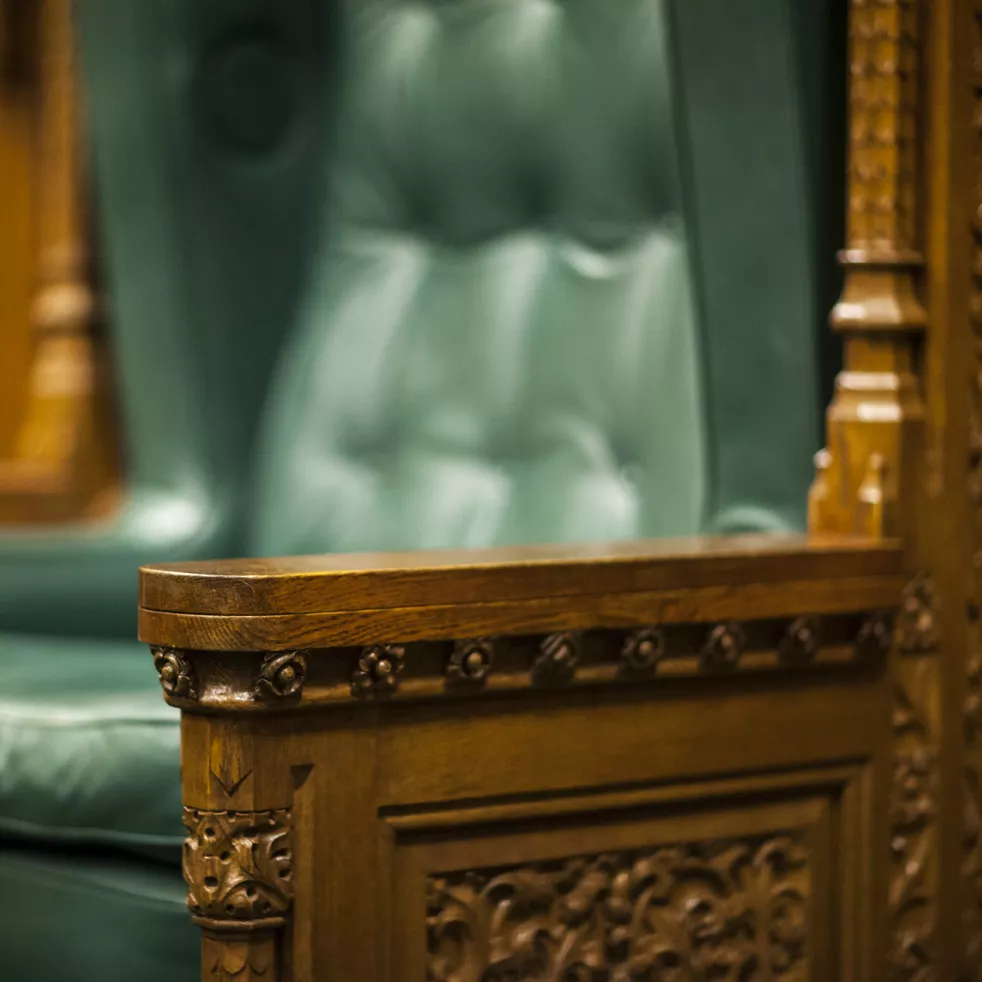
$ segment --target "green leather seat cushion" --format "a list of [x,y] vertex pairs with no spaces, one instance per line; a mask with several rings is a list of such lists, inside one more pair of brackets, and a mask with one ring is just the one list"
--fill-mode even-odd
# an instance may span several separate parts
[[179,758],[179,713],[164,703],[145,645],[120,641],[0,634],[0,836],[53,843],[91,843],[158,855],[178,864],[182,839]]
[[0,952],[0,977],[6,982],[76,982],[89,979],[100,982],[189,982],[199,976],[200,931],[191,923],[186,910],[184,885],[179,871],[134,857],[101,858],[0,849],[0,881],[3,885],[3,940]]

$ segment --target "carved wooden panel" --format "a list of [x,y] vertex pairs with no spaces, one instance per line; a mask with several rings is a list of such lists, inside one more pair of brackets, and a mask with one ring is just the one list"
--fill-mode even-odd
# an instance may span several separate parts
[[810,850],[797,833],[672,845],[501,868],[470,870],[432,876],[427,879],[428,982],[489,982],[514,978],[534,982],[558,979],[606,980],[680,978],[701,982],[717,979],[762,980],[805,979],[808,910],[811,894]]
[[574,798],[471,807],[462,813],[400,814],[385,820],[393,837],[392,979],[424,978],[429,982],[505,982],[671,980],[682,982],[797,982],[865,977],[870,967],[870,911],[860,872],[871,858],[865,785],[869,771],[844,769],[685,787],[602,793]]

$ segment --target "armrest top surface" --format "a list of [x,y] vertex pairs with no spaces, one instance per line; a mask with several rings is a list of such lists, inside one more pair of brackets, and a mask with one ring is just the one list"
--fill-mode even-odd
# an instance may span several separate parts
[[733,584],[895,577],[902,573],[902,555],[899,543],[847,536],[758,535],[649,540],[583,545],[542,545],[473,550],[422,551],[231,560],[147,566],[140,569],[140,605],[144,612],[248,617],[549,598],[682,589]]

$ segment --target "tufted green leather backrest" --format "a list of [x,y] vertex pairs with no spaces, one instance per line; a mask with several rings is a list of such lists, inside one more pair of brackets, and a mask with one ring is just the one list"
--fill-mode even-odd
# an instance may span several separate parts
[[264,425],[255,547],[266,553],[601,539],[801,526],[819,418],[814,272],[805,172],[804,113],[787,0],[437,0],[337,0],[334,36],[340,73],[320,243],[305,311],[283,357]]

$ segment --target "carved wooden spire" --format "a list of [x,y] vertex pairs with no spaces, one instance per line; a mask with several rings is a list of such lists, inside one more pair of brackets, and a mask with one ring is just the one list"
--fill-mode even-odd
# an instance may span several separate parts
[[918,250],[917,189],[920,8],[917,0],[852,0],[849,35],[849,156],[847,246],[839,256],[845,271],[845,286],[831,317],[832,328],[844,335],[844,368],[837,378],[835,397],[828,411],[827,446],[817,457],[817,475],[809,499],[809,523],[813,530],[863,533],[875,536],[900,534],[900,503],[915,496],[917,458],[922,441],[924,409],[914,365],[915,353],[927,327],[927,315],[917,293],[923,258]]

